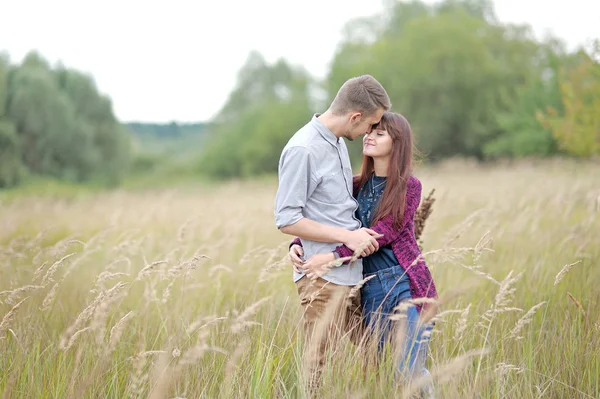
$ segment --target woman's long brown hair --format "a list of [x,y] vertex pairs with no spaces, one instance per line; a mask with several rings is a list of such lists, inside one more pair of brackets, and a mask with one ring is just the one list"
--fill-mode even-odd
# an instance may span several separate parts
[[[388,168],[386,187],[380,200],[370,226],[392,213],[395,228],[400,228],[402,224],[406,202],[407,182],[412,172],[413,144],[413,139],[410,124],[402,115],[388,111],[384,113],[378,125],[373,128],[387,131],[392,140],[392,148]],[[358,179],[358,189],[362,188],[374,172],[374,159],[363,154],[362,170]]]

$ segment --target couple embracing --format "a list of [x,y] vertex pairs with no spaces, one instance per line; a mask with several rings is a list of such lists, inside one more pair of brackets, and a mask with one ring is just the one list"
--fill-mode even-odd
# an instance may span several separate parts
[[[325,362],[327,349],[336,344],[342,335],[348,335],[356,342],[364,337],[376,343],[381,354],[388,343],[402,342],[395,364],[397,375],[407,381],[428,373],[425,364],[432,325],[421,318],[428,305],[427,300],[437,298],[435,285],[415,239],[413,219],[421,199],[421,182],[412,174],[413,140],[410,124],[402,115],[390,111],[391,102],[383,86],[369,74],[346,80],[327,111],[317,114],[290,139],[281,154],[278,173],[279,185],[275,201],[275,219],[278,230],[295,237],[290,247],[290,257],[294,266],[294,278],[303,312],[304,331],[306,339],[305,364],[311,389],[317,389]],[[363,136],[363,161],[360,174],[353,176],[345,139],[352,141]],[[403,322],[394,321],[399,317],[390,317],[402,308]]]

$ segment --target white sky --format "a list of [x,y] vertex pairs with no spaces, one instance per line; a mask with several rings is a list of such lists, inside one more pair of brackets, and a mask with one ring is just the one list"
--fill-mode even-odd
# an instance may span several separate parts
[[[111,97],[117,117],[124,121],[134,120],[155,122],[208,120],[220,109],[235,84],[236,75],[252,49],[261,52],[269,62],[281,57],[303,66],[316,77],[324,76],[341,36],[342,27],[351,18],[370,15],[382,10],[381,0],[234,0],[172,0],[168,1],[112,0],[97,1],[73,0],[0,0],[0,51],[7,51],[13,62],[18,62],[30,50],[35,49],[53,63],[60,59],[66,65],[92,74],[100,90]],[[500,20],[505,22],[530,23],[539,37],[549,30],[573,47],[594,38],[600,38],[600,0],[571,0],[567,3],[544,0],[495,0],[495,9]]]

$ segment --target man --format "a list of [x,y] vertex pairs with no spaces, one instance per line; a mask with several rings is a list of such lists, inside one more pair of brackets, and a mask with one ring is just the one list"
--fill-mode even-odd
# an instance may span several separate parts
[[[369,74],[350,79],[343,84],[327,111],[322,114],[317,114],[291,138],[283,150],[279,162],[279,185],[275,202],[275,219],[277,228],[284,233],[298,237],[302,240],[305,260],[314,255],[331,252],[342,243],[355,251],[362,243],[369,242],[362,255],[369,255],[379,248],[372,230],[361,228],[361,222],[353,215],[358,205],[352,194],[352,170],[346,145],[343,139],[353,140],[371,131],[373,125],[378,124],[383,113],[391,108],[390,99],[381,84]],[[304,312],[303,316],[305,332],[308,341],[305,361],[311,387],[317,384],[329,344],[339,340],[340,334],[351,333],[360,326],[360,292],[349,298],[350,289],[362,280],[362,263],[360,259],[352,264],[342,264],[333,268],[324,275],[313,280],[308,278],[301,270],[294,271],[294,280]]]

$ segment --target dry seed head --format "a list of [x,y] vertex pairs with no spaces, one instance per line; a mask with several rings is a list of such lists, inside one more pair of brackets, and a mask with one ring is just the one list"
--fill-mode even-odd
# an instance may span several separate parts
[[505,307],[512,301],[512,297],[516,289],[510,287],[518,281],[523,274],[523,272],[519,273],[516,277],[512,277],[513,271],[511,270],[507,276],[500,284],[500,288],[495,298],[494,304],[495,308],[501,308]]
[[159,265],[168,263],[168,260],[159,260],[149,264],[146,263],[146,266],[142,269],[140,271],[137,276],[135,280],[137,281],[140,280],[149,275],[153,272],[154,268]]
[[[491,323],[496,318],[497,314],[512,311],[522,311],[522,309],[511,307],[509,307],[516,289],[511,286],[519,280],[523,273],[522,272],[513,277],[513,272],[512,269],[501,283],[494,301],[490,307],[481,317],[484,322]],[[483,322],[479,322],[478,326],[485,329],[489,328],[489,325],[486,326]]]
[[31,297],[26,297],[11,308],[11,310],[5,315],[0,323],[0,337],[7,330],[16,313],[16,312],[23,303]]
[[40,277],[43,270],[48,263],[48,261],[46,261],[35,271],[32,279],[33,281],[37,280]]
[[76,254],[74,252],[63,257],[59,260],[54,263],[47,271],[42,280],[42,285],[46,286],[49,282],[53,281],[53,276],[56,271],[61,264],[67,259]]
[[469,303],[469,304],[461,313],[461,315],[454,329],[454,334],[453,339],[456,341],[461,340],[466,329],[469,312],[471,307],[471,303]]
[[14,305],[17,301],[18,296],[23,293],[30,292],[38,289],[43,288],[43,286],[37,285],[27,285],[11,290],[9,290],[0,292],[0,298],[6,296],[4,303],[10,305]]
[[501,362],[496,365],[496,367],[495,372],[501,375],[502,376],[506,374],[511,371],[516,371],[517,374],[524,372],[524,369],[511,364],[509,364]]
[[374,273],[373,275],[367,277],[363,279],[351,289],[349,295],[347,296],[351,299],[354,298],[360,293],[360,289],[364,286],[365,283],[373,278],[377,277]]
[[201,216],[196,216],[194,217],[189,219],[181,225],[178,231],[178,240],[180,243],[184,241],[187,231],[188,226],[194,221],[198,219]]
[[439,323],[437,322],[443,323],[447,321],[443,318],[445,317],[452,314],[461,314],[465,310],[459,309],[450,309],[438,313],[429,321],[437,323]]
[[586,313],[582,305],[581,304],[571,293],[567,292],[568,295],[571,300],[575,305],[582,313],[585,317]]
[[244,311],[237,316],[234,323],[231,327],[231,330],[234,334],[243,331],[247,327],[254,325],[260,325],[260,323],[246,320],[254,315],[262,304],[268,301],[271,297],[270,296],[262,298],[256,302],[247,307]]
[[98,351],[104,345],[107,321],[112,305],[127,295],[127,291],[118,291],[128,284],[120,282],[115,285],[114,287],[107,291],[98,305],[95,310],[90,326],[96,333],[96,343],[98,346]]
[[109,271],[102,271],[97,277],[96,285],[100,285],[102,283],[113,279],[118,277],[122,277],[129,276],[129,273],[119,272],[114,273]]
[[68,344],[69,339],[72,335],[78,329],[90,319],[94,315],[97,308],[101,304],[106,300],[108,300],[121,288],[127,284],[120,282],[109,290],[99,292],[95,298],[78,316],[75,321],[64,333],[59,344],[59,348],[64,350],[64,349]]
[[519,340],[524,338],[521,336],[519,336],[520,331],[528,324],[531,322],[536,311],[545,304],[548,302],[544,301],[532,307],[524,316],[520,318],[511,332],[509,337]]
[[231,326],[230,330],[233,334],[237,334],[243,331],[247,328],[253,326],[262,326],[262,324],[258,322],[252,321],[240,321]]
[[49,310],[56,296],[58,287],[60,283],[61,282],[56,282],[53,286],[44,299],[42,303],[42,308],[40,309],[44,312],[45,312]]
[[420,239],[425,227],[425,223],[427,219],[431,214],[433,209],[432,208],[435,198],[432,197],[436,189],[432,189],[428,196],[423,200],[415,213],[414,220],[414,230],[415,238],[417,241]]
[[482,208],[477,210],[471,214],[455,227],[453,231],[448,234],[443,247],[448,248],[456,241],[467,231],[471,228],[476,219],[480,216],[484,216],[488,211]]
[[341,265],[345,262],[347,261],[354,262],[356,259],[353,257],[343,257],[327,263],[327,264],[321,266],[318,271],[311,276],[311,279],[314,280],[328,273],[332,268],[337,267]]
[[188,278],[189,277],[191,276],[192,271],[196,270],[198,264],[201,259],[212,259],[208,256],[203,254],[200,254],[196,253],[186,264],[186,268],[187,270],[184,277]]
[[569,264],[565,265],[561,270],[555,277],[554,286],[558,285],[564,278],[567,273],[572,269],[572,267],[582,262],[580,259],[579,261]]
[[268,300],[272,298],[270,296],[262,298],[249,306],[237,317],[237,321],[241,321],[245,320],[255,314],[258,310],[261,305],[268,301]]
[[279,260],[275,262],[269,264],[264,268],[261,271],[259,278],[260,283],[267,281],[272,278],[277,277],[273,272],[283,269],[288,265],[289,259],[287,253]]
[[461,263],[459,263],[459,265],[466,269],[471,271],[475,274],[484,278],[492,282],[497,285],[500,285],[500,282],[495,279],[488,273],[486,273],[480,270],[480,266],[472,265],[474,266],[465,265]]
[[145,351],[140,353],[135,357],[144,357],[159,354],[164,354],[167,352],[163,350],[152,350],[150,351]]
[[473,257],[473,262],[477,262],[481,256],[484,251],[494,252],[495,251],[487,246],[492,242],[492,238],[490,237],[489,236],[490,232],[488,231],[482,236],[476,245],[473,252],[474,252]]
[[67,344],[62,348],[61,348],[63,351],[67,351],[72,347],[79,336],[86,331],[88,331],[91,327],[90,328],[89,326],[75,332],[70,338]]
[[124,330],[125,323],[129,318],[135,314],[132,310],[125,315],[111,328],[109,336],[109,343],[108,350],[110,354],[116,347],[117,344]]
[[[144,374],[143,371],[145,367],[147,362],[146,355],[142,354],[133,358],[133,366],[134,372],[131,379],[128,389],[130,396],[136,398],[141,396],[143,391],[143,386],[148,379],[148,373]],[[157,352],[163,352],[162,350]]]
[[171,290],[174,284],[175,280],[171,280],[163,292],[163,296],[161,300],[162,304],[166,304],[171,295]]

